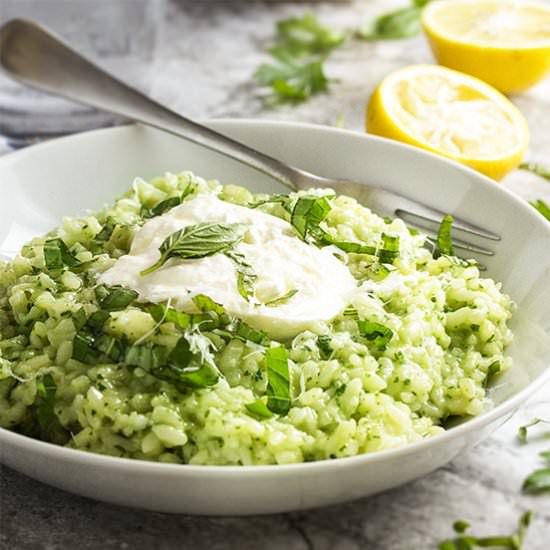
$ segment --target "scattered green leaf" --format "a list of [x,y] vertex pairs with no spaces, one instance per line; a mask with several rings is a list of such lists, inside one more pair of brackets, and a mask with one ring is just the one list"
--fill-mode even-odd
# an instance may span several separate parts
[[517,436],[520,442],[524,444],[527,443],[527,439],[528,429],[541,423],[550,424],[550,420],[547,420],[539,418],[534,418],[524,425],[520,426],[518,429]]
[[375,40],[397,39],[410,37],[418,35],[421,29],[421,25],[420,18],[422,9],[416,5],[412,5],[393,11],[384,14],[368,21],[358,30],[357,35],[361,39],[370,41]]
[[291,289],[286,293],[280,296],[268,301],[263,304],[269,307],[275,307],[287,303],[292,297],[296,295],[299,291],[298,289]]
[[541,468],[543,469],[538,469],[531,473],[525,480],[522,487],[523,491],[527,493],[539,493],[546,492],[550,491],[550,468]]
[[532,206],[549,221],[550,221],[550,205],[549,205],[544,201],[539,199],[534,201],[530,202],[531,206]]
[[72,255],[64,241],[59,238],[47,240],[44,244],[43,251],[45,267],[52,276],[59,276],[65,267],[74,268],[81,266],[81,262]]
[[290,398],[290,385],[288,361],[288,351],[282,346],[267,349],[265,355],[268,378],[267,397],[267,406],[269,410],[277,414],[285,415],[290,408],[291,401]]
[[163,242],[159,248],[161,255],[159,260],[154,264],[141,272],[141,275],[147,275],[163,266],[168,259],[176,257],[184,259],[196,259],[224,252],[232,248],[241,241],[249,228],[248,224],[234,223],[213,223],[207,222],[188,226],[168,236]]
[[102,286],[101,288],[107,291],[105,292],[98,287],[96,289],[96,296],[100,296],[99,307],[105,311],[121,311],[127,307],[138,298],[138,293],[135,291],[118,285],[116,286],[108,287]]
[[235,251],[229,251],[225,253],[235,264],[237,277],[237,288],[239,293],[247,302],[254,298],[254,286],[257,276],[253,268],[246,260],[244,255]]
[[358,320],[357,323],[360,334],[362,336],[374,344],[375,349],[378,351],[384,351],[392,338],[394,333],[391,329],[379,323],[366,320]]
[[273,414],[269,408],[264,400],[259,399],[251,403],[245,405],[246,409],[257,416],[264,418],[269,418],[273,416]]
[[450,215],[446,215],[442,220],[439,227],[437,237],[436,243],[437,247],[437,252],[441,255],[453,256],[452,231],[452,225],[455,219]]

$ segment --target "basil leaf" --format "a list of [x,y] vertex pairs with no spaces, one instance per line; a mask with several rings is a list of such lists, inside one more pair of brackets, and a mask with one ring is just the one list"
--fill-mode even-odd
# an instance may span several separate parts
[[468,529],[469,529],[470,525],[469,523],[463,520],[458,520],[453,523],[453,528],[456,533],[463,533]]
[[282,205],[288,212],[289,206],[292,200],[289,194],[275,194],[268,197],[270,198],[247,204],[247,207],[253,209],[263,205],[268,204],[278,203]]
[[317,237],[317,231],[321,222],[325,219],[331,209],[329,198],[325,196],[319,197],[306,195],[298,198],[292,210],[290,223],[291,223],[301,238],[305,240],[311,235]]
[[77,310],[77,311],[73,313],[72,317],[73,323],[74,326],[77,331],[81,329],[86,323],[87,319],[85,311],[83,307],[82,307]]
[[219,378],[218,374],[211,366],[204,364],[200,364],[198,360],[191,351],[189,343],[185,337],[181,337],[174,348],[170,353],[166,361],[151,370],[151,374],[160,379],[174,382],[185,387],[200,388],[208,387],[216,384]]
[[95,332],[100,331],[103,327],[105,323],[110,316],[109,312],[102,310],[98,310],[91,315],[87,321],[87,325],[91,330]]
[[146,219],[158,216],[179,205],[184,201],[186,197],[193,193],[196,189],[196,186],[192,183],[188,183],[186,187],[181,194],[163,200],[152,208],[142,207],[141,216]]
[[172,308],[169,308],[162,304],[157,304],[148,307],[147,310],[152,316],[157,323],[164,322],[174,323],[178,327],[183,330],[189,327],[192,321],[192,316],[186,313],[178,311]]
[[360,39],[367,40],[377,40],[405,38],[415,36],[420,33],[421,27],[421,23],[420,18],[422,10],[416,4],[387,13],[366,22],[359,30],[357,34]]
[[539,455],[543,460],[547,462],[550,467],[550,450],[548,451],[544,451],[539,453]]
[[268,384],[266,393],[268,397],[267,404],[268,409],[274,413],[284,415],[289,411],[291,402],[290,399],[290,386],[288,360],[288,351],[282,346],[271,348],[266,350],[265,356],[268,378]]
[[154,264],[140,273],[146,275],[162,267],[168,259],[176,257],[184,259],[196,259],[209,256],[229,250],[241,241],[250,225],[238,223],[215,223],[207,222],[188,226],[168,236],[163,242],[159,248],[161,255],[159,260]]
[[451,215],[446,215],[442,220],[439,227],[436,241],[438,253],[444,255],[453,256],[452,234],[451,236],[452,229],[452,225],[454,220]]
[[392,264],[394,260],[398,257],[399,253],[400,243],[400,237],[387,234],[383,233],[381,237],[382,241],[382,247],[377,251],[377,255],[381,263]]
[[361,336],[365,337],[368,341],[372,341],[377,351],[384,351],[392,338],[394,333],[391,329],[379,323],[366,320],[358,320],[357,323]]
[[47,240],[44,244],[43,249],[44,261],[46,268],[50,274],[57,275],[62,271],[64,267],[75,268],[80,266],[81,262],[72,255],[63,240],[58,238]]
[[283,49],[295,55],[305,55],[326,54],[341,45],[345,39],[345,35],[320,24],[316,17],[310,14],[307,14],[300,18],[294,17],[277,22],[277,44],[276,48]]
[[132,345],[125,351],[124,363],[129,366],[142,368],[142,369],[151,373],[160,367],[165,364],[167,352],[166,348],[156,345]]
[[236,267],[237,279],[237,288],[240,295],[247,301],[254,297],[254,284],[257,279],[257,277],[251,265],[246,260],[244,255],[234,251],[230,251],[225,253],[234,263]]
[[456,545],[455,545],[453,541],[449,540],[446,540],[441,542],[438,546],[438,550],[458,550]]
[[123,358],[125,351],[125,347],[121,341],[115,337],[111,335],[107,334],[103,334],[95,340],[94,345],[93,344],[94,349],[110,358],[112,361],[117,362]]
[[196,307],[202,312],[206,313],[210,312],[214,313],[218,315],[223,315],[227,312],[224,307],[216,302],[208,296],[203,294],[198,294],[193,297],[192,300]]
[[531,493],[540,493],[550,491],[550,468],[543,468],[534,471],[526,478],[523,484],[522,488],[524,492]]
[[532,206],[549,221],[550,221],[550,207],[547,203],[542,200],[539,200],[541,199],[530,202],[531,207]]
[[286,303],[295,295],[300,291],[297,289],[292,289],[285,294],[264,303],[265,306],[270,307],[275,307]]
[[263,86],[271,88],[271,101],[275,103],[297,103],[304,102],[312,96],[328,90],[329,81],[323,70],[323,60],[305,61],[297,59],[278,51],[275,57],[277,64],[262,64],[254,74],[255,79]]
[[273,416],[273,413],[269,409],[266,404],[261,398],[251,403],[246,404],[245,406],[247,410],[257,416],[265,418],[269,418]]
[[328,335],[319,335],[317,338],[317,345],[320,351],[321,358],[326,360],[329,359],[333,352],[331,344],[331,337]]
[[36,419],[39,429],[39,434],[36,434],[41,438],[59,444],[65,444],[69,438],[69,433],[61,424],[54,410],[55,399],[57,392],[57,387],[50,372],[42,376],[36,378],[36,397],[32,407],[36,415]]
[[91,363],[96,356],[94,348],[95,344],[95,336],[88,330],[82,329],[76,333],[73,339],[73,345],[72,358],[84,363]]
[[101,288],[96,289],[96,294],[99,298],[99,306],[102,310],[109,311],[119,311],[124,309],[127,307],[138,298],[138,293],[135,291],[121,286],[105,287]]
[[528,162],[520,164],[519,168],[523,170],[528,171],[545,179],[550,181],[550,170],[541,165],[537,163],[531,162]]
[[265,332],[255,329],[243,321],[238,319],[235,329],[235,336],[246,341],[249,341],[261,345],[268,345],[269,340]]

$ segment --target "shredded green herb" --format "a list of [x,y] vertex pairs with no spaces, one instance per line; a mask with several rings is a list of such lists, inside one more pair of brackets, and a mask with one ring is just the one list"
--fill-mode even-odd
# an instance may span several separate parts
[[527,493],[536,493],[536,494],[550,491],[550,467],[534,470],[525,480],[522,486],[522,490]]
[[331,345],[331,335],[319,335],[317,338],[317,346],[320,351],[321,358],[325,360],[330,358],[333,352],[333,349]]
[[154,264],[141,272],[141,276],[149,274],[163,266],[170,258],[195,259],[201,258],[224,252],[232,248],[242,240],[249,227],[247,224],[235,223],[213,223],[207,222],[188,226],[169,235],[163,242],[159,248],[161,255],[159,260]]
[[423,7],[432,0],[413,0],[409,6],[385,13],[364,23],[357,33],[358,38],[369,41],[406,38],[418,35],[421,29],[421,15]]
[[526,444],[527,442],[528,429],[541,423],[550,424],[550,420],[547,420],[539,418],[534,418],[524,425],[520,426],[518,429],[517,435],[518,439],[522,444]]
[[33,406],[38,426],[38,431],[37,436],[45,440],[53,441],[59,444],[64,444],[68,439],[68,433],[61,424],[54,410],[55,399],[57,391],[57,387],[51,373],[46,374],[36,378],[36,397]]
[[99,307],[105,311],[120,311],[124,309],[134,302],[138,298],[138,294],[136,291],[120,286],[107,287],[102,285],[94,289],[99,300]]
[[288,351],[282,346],[267,349],[265,355],[268,378],[267,395],[267,408],[274,413],[283,415],[287,413],[290,408],[291,401],[290,398],[290,386],[288,360]]
[[81,266],[81,262],[74,256],[70,252],[67,246],[63,240],[59,238],[46,240],[43,248],[44,262],[47,270],[53,277],[60,275],[65,267],[74,268]]
[[179,205],[184,201],[186,197],[193,193],[196,189],[196,187],[193,183],[189,183],[183,191],[183,192],[176,196],[170,197],[160,202],[152,208],[143,207],[141,211],[141,216],[146,219],[158,216]]
[[436,244],[438,253],[443,255],[453,256],[452,231],[452,225],[454,221],[453,217],[450,215],[445,215],[440,224],[437,236]]
[[264,400],[259,399],[251,403],[246,404],[245,406],[247,410],[257,416],[264,418],[269,418],[273,416],[273,414],[269,408]]
[[225,253],[235,264],[237,276],[237,288],[240,295],[247,301],[249,301],[254,298],[254,285],[257,279],[257,276],[253,268],[246,260],[244,255],[235,251],[229,251]]
[[297,103],[305,101],[313,95],[328,91],[329,80],[324,73],[323,64],[327,55],[345,41],[345,35],[320,24],[315,16],[307,14],[300,18],[290,18],[277,23],[277,32],[275,44],[268,51],[275,62],[261,65],[255,73],[255,78],[259,84],[270,89],[271,94],[269,99],[274,103],[286,102]]
[[533,516],[532,511],[527,511],[519,518],[517,531],[514,534],[506,536],[477,537],[466,533],[470,526],[468,522],[461,520],[456,521],[453,526],[455,532],[458,536],[456,538],[442,541],[438,546],[439,550],[472,550],[476,548],[496,548],[514,550],[520,550],[523,546],[527,532],[529,526]]
[[366,320],[358,320],[357,323],[360,334],[362,336],[372,343],[377,351],[384,351],[392,338],[394,333],[391,329],[379,323]]

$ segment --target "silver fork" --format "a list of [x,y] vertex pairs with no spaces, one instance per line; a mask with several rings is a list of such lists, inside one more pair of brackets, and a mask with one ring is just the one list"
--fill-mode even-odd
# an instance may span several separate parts
[[[0,64],[7,73],[24,84],[137,121],[186,139],[232,158],[266,174],[293,191],[315,187],[330,187],[338,193],[351,196],[381,215],[401,218],[409,224],[420,228],[433,238],[444,213],[392,192],[365,184],[346,180],[322,177],[287,164],[179,115],[115,78],[81,55],[48,30],[30,21],[16,19],[8,22],[0,28]],[[452,228],[460,237],[452,240],[455,247],[462,250],[488,256],[494,255],[494,251],[466,240],[470,236],[495,241],[501,240],[498,235],[456,218]]]

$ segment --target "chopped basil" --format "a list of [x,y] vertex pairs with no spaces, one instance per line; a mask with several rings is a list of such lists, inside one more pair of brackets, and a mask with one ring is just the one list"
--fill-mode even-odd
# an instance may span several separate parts
[[350,307],[345,308],[342,314],[345,317],[356,319],[359,317],[357,309],[354,307],[350,306]]
[[550,491],[550,467],[538,469],[531,473],[525,480],[522,487],[523,491],[527,493],[540,493]]
[[440,255],[446,255],[451,256],[453,255],[452,232],[452,225],[454,220],[451,215],[446,215],[442,220],[439,227],[436,242],[437,250]]
[[189,327],[192,321],[192,316],[186,313],[177,311],[162,304],[157,304],[148,307],[147,310],[152,316],[157,323],[164,322],[173,323],[181,329],[185,329]]
[[292,210],[291,217],[291,223],[301,238],[308,241],[312,236],[314,240],[318,237],[319,225],[326,217],[331,209],[331,207],[328,196],[313,196],[305,195],[298,198]]
[[75,334],[73,341],[73,345],[72,358],[73,358],[84,363],[88,363],[92,361],[96,355],[94,348],[96,338],[90,331],[84,328]]
[[299,291],[298,289],[292,289],[284,294],[280,296],[268,301],[263,304],[269,307],[275,307],[287,303],[292,297],[296,295]]
[[336,241],[327,233],[323,233],[323,243],[333,245],[347,253],[362,254],[371,255],[377,257],[381,263],[391,264],[397,257],[399,253],[399,246],[400,240],[399,236],[394,236],[383,233],[381,245],[377,247],[354,242]]
[[394,333],[391,329],[379,323],[366,320],[358,320],[357,323],[361,336],[365,337],[368,341],[372,341],[377,351],[384,351],[392,338]]
[[54,276],[58,275],[63,271],[64,267],[75,268],[80,266],[81,262],[72,255],[63,240],[59,238],[56,238],[45,241],[43,248],[44,262],[49,273]]
[[52,441],[59,444],[64,444],[68,439],[68,433],[61,424],[54,410],[55,399],[57,391],[57,387],[50,373],[45,374],[36,378],[36,397],[32,408],[36,416],[36,421],[38,425],[38,431],[37,435],[43,439]]
[[124,363],[129,366],[141,368],[146,371],[151,372],[163,365],[166,360],[166,348],[158,345],[132,345],[125,351]]
[[171,258],[196,259],[205,257],[224,252],[231,249],[242,240],[249,227],[249,224],[235,223],[214,223],[206,222],[188,226],[169,235],[163,242],[159,248],[161,255],[159,260],[154,264],[141,272],[141,275],[147,275],[163,266],[165,262]]
[[420,33],[421,27],[420,17],[422,9],[416,5],[412,5],[393,11],[389,12],[368,21],[361,27],[357,33],[358,37],[364,40],[381,40],[405,38],[415,36]]
[[246,404],[245,406],[248,411],[260,417],[269,418],[273,416],[273,414],[270,410],[263,399],[259,399],[251,403]]
[[200,311],[204,313],[212,312],[218,315],[222,315],[226,313],[226,311],[224,307],[216,302],[208,296],[203,294],[198,294],[193,297],[193,302]]
[[332,355],[333,351],[331,344],[331,336],[324,334],[317,337],[317,345],[320,351],[321,358],[326,360]]
[[233,251],[229,251],[225,253],[234,263],[236,267],[237,279],[237,288],[240,295],[247,301],[254,297],[254,284],[257,278],[257,277],[251,265],[246,260],[243,254]]
[[186,187],[181,194],[165,199],[153,207],[151,208],[143,207],[141,211],[141,216],[146,219],[158,216],[179,205],[184,201],[186,197],[193,193],[196,189],[196,186],[192,183],[188,183]]
[[467,522],[460,520],[453,525],[454,529],[458,536],[452,540],[446,540],[441,542],[438,546],[439,550],[472,550],[476,548],[496,548],[512,550],[521,550],[524,543],[528,528],[532,519],[533,513],[527,510],[520,518],[516,533],[508,536],[476,537],[466,533],[470,526]]
[[86,314],[84,308],[80,307],[77,311],[72,314],[72,318],[74,326],[77,331],[81,329],[85,324],[87,320]]
[[288,354],[287,350],[282,346],[271,348],[266,350],[265,357],[268,379],[268,384],[266,393],[268,397],[267,404],[268,409],[274,413],[284,415],[289,411],[291,402],[290,399],[290,382],[289,377]]
[[378,250],[377,254],[381,263],[392,264],[399,254],[400,237],[383,233],[381,239],[382,237],[382,247]]
[[119,311],[124,309],[137,299],[138,295],[136,291],[120,286],[106,287],[102,285],[96,288],[96,295],[99,300],[99,306],[102,310],[109,311]]
[[253,328],[242,320],[238,320],[235,327],[235,336],[242,339],[261,345],[266,345],[270,342],[267,336],[263,331]]
[[313,15],[306,15],[301,18],[292,18],[281,21],[277,24],[277,39],[275,45],[268,50],[274,60],[275,64],[262,64],[255,73],[255,77],[259,84],[271,89],[271,94],[269,98],[273,103],[282,102],[298,103],[306,100],[315,94],[327,91],[329,82],[324,73],[323,64],[326,55],[332,50],[342,44],[345,39],[345,35],[334,31],[327,27],[321,25]]

